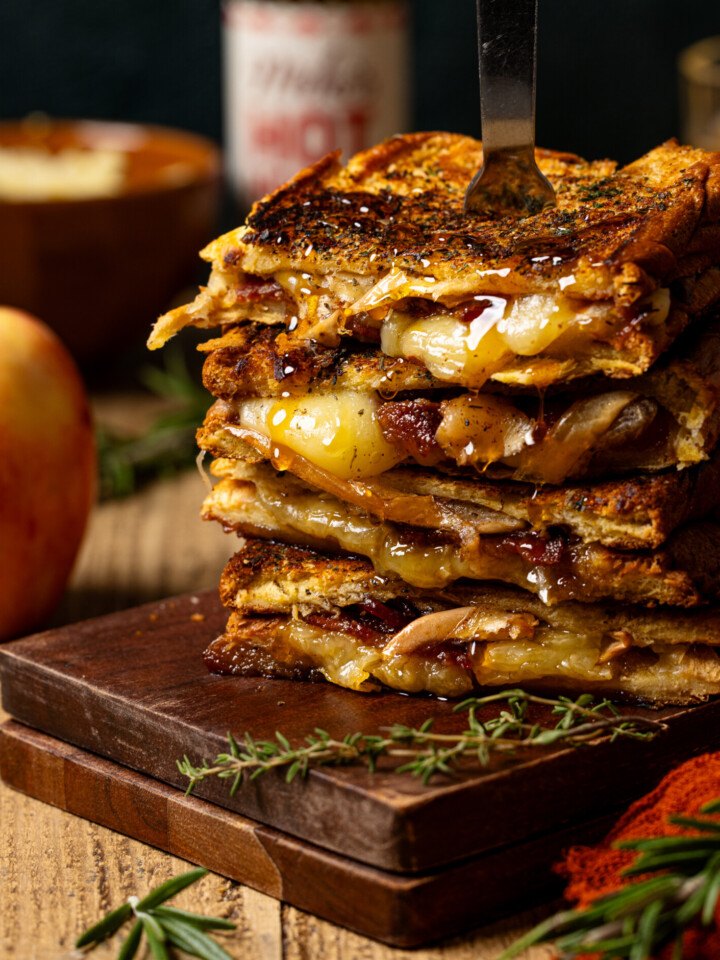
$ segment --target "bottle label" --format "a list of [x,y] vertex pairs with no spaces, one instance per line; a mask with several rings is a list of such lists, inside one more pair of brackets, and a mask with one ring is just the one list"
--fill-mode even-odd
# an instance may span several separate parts
[[226,0],[223,11],[226,152],[229,178],[243,202],[252,201],[277,187],[303,168],[333,150],[341,148],[345,159],[391,135],[406,131],[408,123],[408,9],[404,1],[330,3],[251,0]]

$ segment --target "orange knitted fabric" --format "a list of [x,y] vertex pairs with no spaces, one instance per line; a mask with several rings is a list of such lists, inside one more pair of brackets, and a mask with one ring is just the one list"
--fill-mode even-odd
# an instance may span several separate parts
[[[601,843],[590,847],[572,847],[556,870],[569,880],[565,893],[566,898],[581,909],[597,898],[614,891],[633,879],[620,877],[621,871],[631,865],[637,855],[634,851],[618,850],[611,845],[616,841],[655,836],[674,835],[695,832],[666,822],[669,816],[675,814],[694,815],[707,803],[720,798],[720,752],[703,755],[688,761],[668,774],[653,791],[633,804]],[[684,936],[684,960],[720,960],[720,908],[716,913],[716,924],[707,929],[690,928]],[[670,956],[670,948],[659,954],[662,960]]]

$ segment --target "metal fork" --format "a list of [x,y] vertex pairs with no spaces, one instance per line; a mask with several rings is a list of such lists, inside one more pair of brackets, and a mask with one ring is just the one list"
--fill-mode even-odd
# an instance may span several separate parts
[[489,218],[508,216],[522,217],[535,214],[556,202],[553,188],[537,167],[534,154],[537,10],[537,0],[477,0],[478,39],[483,156],[483,164],[465,192],[464,213],[480,214]]

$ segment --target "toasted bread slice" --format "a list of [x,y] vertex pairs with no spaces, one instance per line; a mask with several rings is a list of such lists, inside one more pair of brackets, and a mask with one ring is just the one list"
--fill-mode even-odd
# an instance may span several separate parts
[[247,613],[292,613],[294,609],[302,605],[304,609],[326,610],[361,602],[370,595],[381,601],[414,594],[413,588],[395,578],[378,575],[366,558],[324,554],[283,543],[248,539],[241,550],[228,561],[220,580],[220,599],[225,606]]
[[290,487],[286,493],[276,485],[226,479],[217,485],[203,507],[204,518],[218,520],[226,530],[332,551],[338,550],[367,557],[378,574],[424,589],[442,588],[462,578],[509,583],[526,588],[550,605],[573,599],[590,602],[611,599],[621,603],[664,604],[692,607],[720,596],[720,526],[708,522],[678,528],[660,551],[616,551],[597,542],[583,542],[554,530],[545,535],[529,530],[517,532],[480,532],[502,526],[496,521],[474,521],[457,508],[454,516],[448,510],[447,525],[456,529],[434,530],[387,521],[378,523],[365,512],[326,494]]
[[381,684],[406,692],[428,691],[441,696],[461,696],[480,686],[516,685],[620,694],[660,702],[689,702],[720,692],[720,660],[713,648],[720,643],[720,612],[711,608],[691,612],[569,603],[550,608],[524,591],[484,584],[456,585],[444,591],[416,591],[399,582],[379,581],[370,567],[354,558],[330,558],[291,547],[251,542],[229,562],[222,579],[221,596],[233,611],[224,634],[211,644],[204,657],[214,672],[327,680],[364,692]]
[[[715,269],[720,249],[720,155],[668,142],[618,172],[610,161],[588,163],[573,155],[538,150],[538,163],[556,188],[558,207],[521,221],[489,221],[462,214],[465,186],[481,162],[481,144],[469,138],[446,134],[415,134],[393,139],[352,159],[344,169],[333,154],[300,174],[254,207],[245,226],[216,240],[202,254],[214,264],[209,285],[192,304],[160,318],[148,344],[155,348],[187,324],[209,327],[251,318],[273,322],[284,319],[301,338],[332,342],[346,332],[380,336],[385,354],[420,359],[442,380],[478,387],[489,377],[512,383],[547,384],[599,371],[621,378],[644,372],[689,321],[720,297],[720,271]],[[460,342],[460,354],[432,365],[447,343]]]

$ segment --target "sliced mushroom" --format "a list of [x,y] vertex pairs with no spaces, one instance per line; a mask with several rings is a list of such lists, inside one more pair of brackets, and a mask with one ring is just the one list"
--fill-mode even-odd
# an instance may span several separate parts
[[436,440],[446,455],[461,465],[487,464],[513,456],[523,450],[532,440],[533,421],[523,413],[510,401],[502,397],[487,394],[476,396],[466,394],[441,403],[442,419],[435,435]]
[[533,637],[538,620],[530,614],[524,613],[503,614],[480,606],[467,606],[428,614],[413,621],[396,634],[383,648],[383,657],[387,658],[401,654],[409,654],[424,646],[432,646],[447,640],[459,640],[469,642],[473,640],[487,641],[514,640],[521,638],[529,639]]
[[643,433],[654,421],[659,409],[658,404],[655,400],[645,397],[638,397],[623,410],[611,426],[599,440],[593,451],[596,456],[599,452],[613,451],[631,444],[639,438]]
[[560,483],[575,473],[591,455],[595,446],[623,412],[636,399],[637,394],[627,391],[612,391],[576,401],[559,419],[542,442],[524,452],[518,478],[537,482]]

